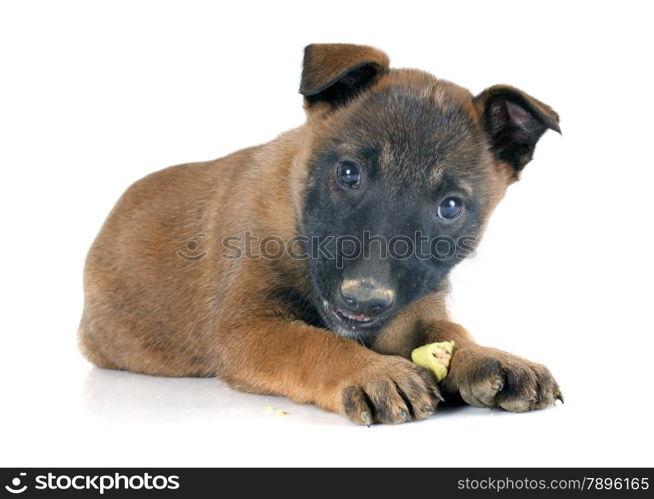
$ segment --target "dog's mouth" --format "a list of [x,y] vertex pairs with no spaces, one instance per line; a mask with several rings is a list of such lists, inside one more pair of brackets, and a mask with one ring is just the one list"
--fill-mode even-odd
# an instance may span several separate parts
[[358,327],[363,327],[374,324],[376,322],[375,318],[367,316],[363,314],[353,314],[349,312],[335,308],[337,309],[332,309],[335,316],[337,316],[340,321],[351,325],[353,328]]
[[370,335],[377,332],[381,328],[388,318],[383,316],[377,316],[373,317],[362,314],[356,314],[334,306],[326,300],[322,300],[322,305],[324,314],[328,320],[334,326],[333,328],[336,332],[344,336],[355,337]]

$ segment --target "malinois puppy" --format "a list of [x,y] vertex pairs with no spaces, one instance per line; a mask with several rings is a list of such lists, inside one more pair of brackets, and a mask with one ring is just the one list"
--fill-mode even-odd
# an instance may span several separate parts
[[[561,398],[559,387],[545,367],[506,352],[478,345],[463,327],[449,320],[445,305],[448,272],[474,248],[495,206],[531,159],[537,141],[548,128],[560,132],[557,114],[548,106],[516,88],[498,84],[475,96],[465,89],[416,69],[390,69],[388,56],[372,47],[343,44],[314,44],[305,48],[301,86],[307,122],[266,144],[242,150],[218,160],[172,167],[145,177],[130,187],[114,207],[88,254],[85,271],[85,304],[79,332],[80,349],[97,366],[165,376],[217,376],[238,390],[280,395],[345,415],[358,424],[405,422],[429,417],[444,397],[480,407],[496,407],[517,412],[545,408]],[[408,361],[412,348],[446,339],[456,342],[448,376],[438,387],[429,371]]]

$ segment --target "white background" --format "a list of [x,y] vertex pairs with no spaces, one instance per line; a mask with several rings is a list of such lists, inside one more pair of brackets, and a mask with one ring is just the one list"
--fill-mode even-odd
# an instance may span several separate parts
[[[599,3],[451,2],[330,2],[172,2],[3,2],[0,11],[0,187],[2,312],[0,326],[0,466],[124,465],[485,466],[653,466],[652,301],[652,126],[651,19],[644,2]],[[521,415],[471,408],[444,411],[427,421],[397,426],[356,427],[342,417],[280,399],[237,393],[213,379],[167,379],[94,369],[76,350],[76,330],[82,307],[82,270],[85,253],[114,202],[129,183],[150,172],[175,163],[216,158],[243,147],[267,141],[304,120],[298,88],[303,46],[312,42],[347,42],[373,44],[388,52],[395,67],[419,67],[478,92],[495,83],[514,84],[554,107],[561,114],[562,137],[548,131],[539,144],[533,161],[499,207],[477,256],[454,270],[453,314],[482,341],[549,365],[562,387],[567,403],[548,410]],[[290,412],[284,417],[264,413],[267,404]]]

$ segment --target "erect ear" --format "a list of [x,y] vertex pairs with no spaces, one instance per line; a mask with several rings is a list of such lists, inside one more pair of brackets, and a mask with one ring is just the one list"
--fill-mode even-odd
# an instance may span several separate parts
[[485,90],[475,97],[473,101],[488,135],[492,150],[498,159],[504,161],[514,168],[516,175],[531,160],[536,144],[541,136],[549,128],[561,134],[558,114],[548,106],[518,89],[504,85],[496,85]]
[[325,103],[333,108],[338,107],[357,95],[371,85],[379,75],[387,71],[389,66],[389,60],[386,54],[374,48],[367,46],[347,44],[312,44],[305,47],[300,92],[304,97],[307,108],[319,103]]

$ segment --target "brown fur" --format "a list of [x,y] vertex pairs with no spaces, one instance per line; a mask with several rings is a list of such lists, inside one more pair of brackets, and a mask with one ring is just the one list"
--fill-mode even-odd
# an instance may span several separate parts
[[[286,240],[296,235],[301,216],[308,162],[329,130],[338,126],[354,106],[333,109],[330,103],[310,96],[353,69],[369,67],[375,74],[365,92],[401,84],[438,101],[443,106],[459,106],[481,129],[484,105],[496,86],[474,98],[467,90],[415,70],[388,70],[388,57],[377,49],[347,45],[307,47],[301,92],[306,96],[307,123],[278,137],[268,144],[246,149],[214,161],[172,167],[148,176],[132,185],[117,203],[90,250],[85,269],[85,307],[79,331],[80,347],[87,358],[100,367],[167,376],[217,376],[239,390],[284,395],[297,402],[313,404],[346,415],[362,425],[377,422],[393,423],[425,418],[433,413],[442,396],[427,372],[406,360],[413,348],[431,341],[456,340],[450,375],[441,388],[446,395],[460,396],[468,403],[520,411],[550,405],[561,393],[545,368],[511,355],[477,345],[463,328],[449,321],[444,302],[444,290],[436,291],[402,311],[377,337],[371,349],[299,320],[274,292],[291,284],[308,296],[312,286],[303,261],[286,258],[281,260],[221,258],[223,237],[248,231],[261,237],[274,234]],[[517,174],[514,169],[488,155],[484,172],[490,196],[483,210],[487,218]],[[198,243],[207,256],[197,260],[182,259],[176,253],[198,234],[206,235]],[[546,119],[556,125],[557,117],[547,106],[521,92]],[[500,383],[519,382],[519,390],[503,398]],[[506,381],[499,381],[508,372]]]

